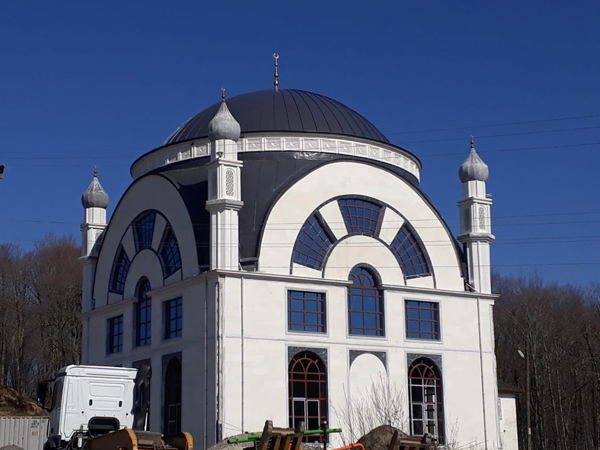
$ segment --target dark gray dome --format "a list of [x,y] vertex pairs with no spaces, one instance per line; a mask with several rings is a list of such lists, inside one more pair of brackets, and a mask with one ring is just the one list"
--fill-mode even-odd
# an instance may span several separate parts
[[[377,141],[389,144],[389,140],[369,121],[357,112],[334,100],[318,94],[297,90],[265,90],[240,95],[227,100],[227,107],[240,125],[242,133],[283,131],[290,132],[306,132],[345,135]],[[208,126],[220,107],[220,102],[212,105],[185,122],[165,141],[164,146],[193,139],[207,137],[209,133]]]
[[94,207],[107,209],[109,202],[109,197],[102,187],[98,180],[96,170],[94,173],[94,177],[87,190],[83,193],[82,198],[82,204],[85,209]]

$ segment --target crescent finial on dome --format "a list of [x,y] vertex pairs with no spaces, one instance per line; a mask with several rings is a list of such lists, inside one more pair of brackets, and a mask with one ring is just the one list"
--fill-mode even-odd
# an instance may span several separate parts
[[480,157],[475,149],[474,142],[474,138],[471,134],[471,140],[470,153],[464,162],[460,167],[458,172],[461,182],[465,183],[469,181],[481,181],[485,182],[489,176],[489,168]]

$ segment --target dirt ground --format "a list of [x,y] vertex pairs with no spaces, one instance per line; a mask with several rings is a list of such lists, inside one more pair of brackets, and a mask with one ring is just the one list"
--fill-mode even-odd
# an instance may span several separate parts
[[35,401],[29,398],[19,394],[12,388],[4,386],[0,386],[0,416],[44,416],[48,414],[43,408],[38,407]]

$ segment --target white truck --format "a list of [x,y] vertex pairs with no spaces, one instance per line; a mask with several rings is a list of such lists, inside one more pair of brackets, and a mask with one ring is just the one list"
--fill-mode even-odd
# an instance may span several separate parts
[[[146,365],[139,369],[104,366],[71,365],[61,369],[53,380],[42,382],[38,385],[38,404],[46,408],[46,398],[51,391],[50,421],[47,441],[43,450],[86,449],[104,449],[108,450],[144,448],[146,443],[148,448],[155,448],[159,444],[166,446],[166,441],[173,441],[172,437],[164,438],[159,433],[145,432],[149,405],[149,385],[152,371]],[[181,450],[192,449],[191,435],[182,432],[174,441],[186,443]],[[179,444],[170,446],[174,448],[180,448]]]

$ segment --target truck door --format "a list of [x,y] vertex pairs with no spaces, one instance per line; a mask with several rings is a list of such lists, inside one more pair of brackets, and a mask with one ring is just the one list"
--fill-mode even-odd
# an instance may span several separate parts
[[62,408],[61,408],[64,380],[62,376],[54,382],[53,386],[51,407],[50,418],[50,435],[60,435],[60,421]]

